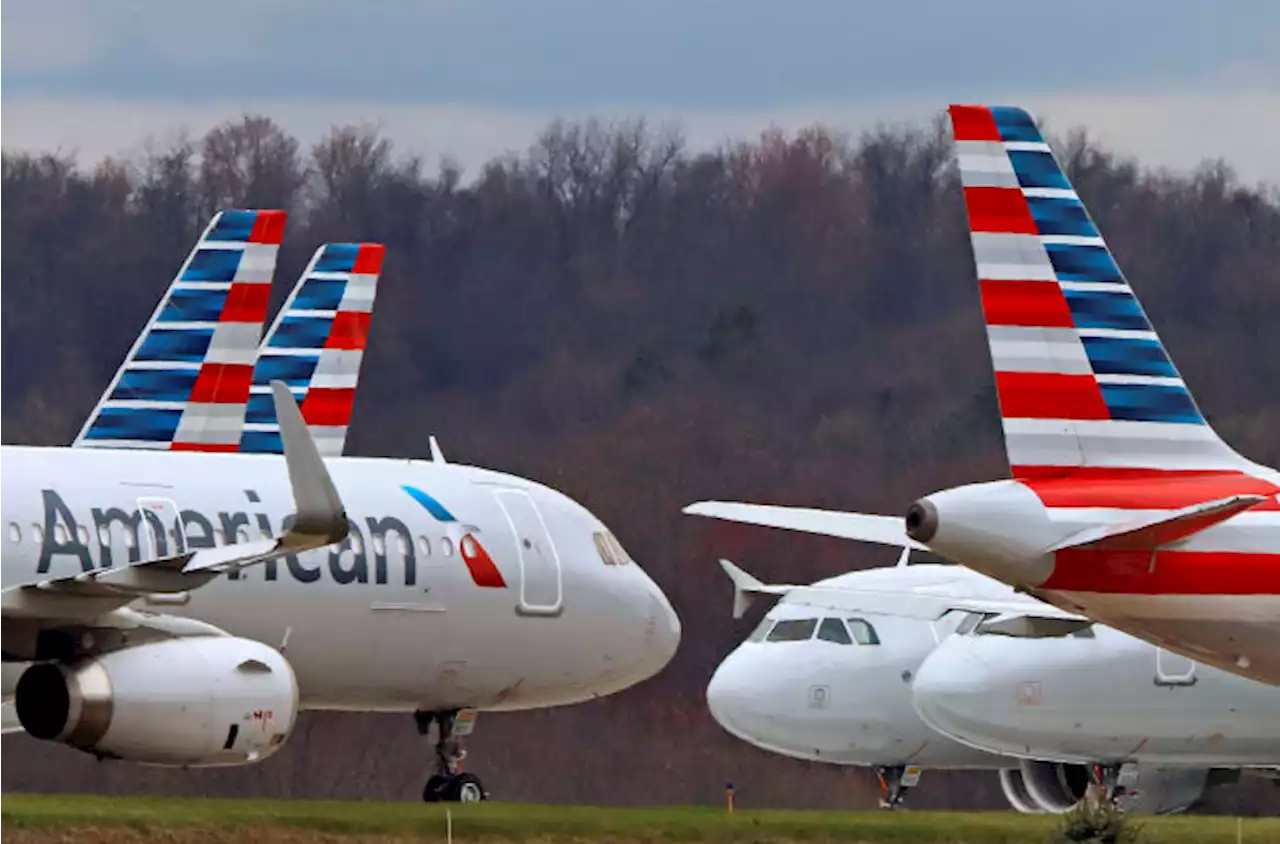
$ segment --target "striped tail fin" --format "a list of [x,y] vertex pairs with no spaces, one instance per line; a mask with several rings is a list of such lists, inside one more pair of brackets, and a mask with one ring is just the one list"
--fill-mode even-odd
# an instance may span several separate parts
[[240,445],[241,452],[282,453],[282,444],[269,386],[270,380],[284,380],[300,404],[302,413],[322,456],[340,456],[344,450],[385,247],[374,243],[333,243],[324,245],[316,251],[266,336],[254,369],[247,421]]
[[274,269],[288,214],[281,210],[229,210],[217,213],[178,272],[169,289],[77,437],[72,446],[201,451],[236,451],[243,427],[252,372],[266,315]]
[[1197,470],[1246,469],[1253,466],[1223,442],[1206,421],[1091,218],[1030,115],[1019,108],[953,105],[950,110],[1009,460],[1014,478],[1075,474],[1083,470]]

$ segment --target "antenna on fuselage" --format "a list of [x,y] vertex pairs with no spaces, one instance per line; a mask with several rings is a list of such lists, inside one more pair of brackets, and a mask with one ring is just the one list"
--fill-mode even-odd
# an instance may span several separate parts
[[903,567],[908,565],[912,550],[910,546],[904,546],[896,565],[896,567]]
[[435,436],[430,434],[429,443],[430,453],[432,461],[441,464],[447,464],[447,461],[439,444]]

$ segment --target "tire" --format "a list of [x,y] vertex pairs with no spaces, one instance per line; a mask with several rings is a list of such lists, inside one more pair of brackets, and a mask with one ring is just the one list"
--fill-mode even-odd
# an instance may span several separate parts
[[473,774],[463,773],[450,778],[440,790],[441,799],[450,802],[479,802],[488,798],[480,779]]
[[450,778],[436,774],[430,777],[424,787],[422,794],[422,798],[423,802],[431,803],[440,802],[442,799],[442,793]]

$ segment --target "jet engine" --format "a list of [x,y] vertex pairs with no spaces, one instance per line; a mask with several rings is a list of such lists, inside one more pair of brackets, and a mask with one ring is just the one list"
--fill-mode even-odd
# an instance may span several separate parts
[[[1000,782],[1006,798],[1015,810],[1025,813],[1043,812],[1060,814],[1070,810],[1084,797],[1091,780],[1086,766],[1042,761],[1024,760],[1017,769],[1000,770]],[[1121,797],[1121,805],[1129,812],[1144,814],[1173,814],[1188,810],[1201,799],[1209,785],[1209,770],[1190,768],[1151,768],[1141,770],[1137,785],[1131,789],[1132,793]]]
[[71,663],[43,662],[30,665],[17,682],[14,702],[21,725],[32,737],[64,743],[102,758],[122,759],[147,764],[181,766],[240,765],[262,760],[280,748],[295,725],[299,703],[298,685],[292,668],[281,653],[259,642],[228,636],[201,636],[152,642]]

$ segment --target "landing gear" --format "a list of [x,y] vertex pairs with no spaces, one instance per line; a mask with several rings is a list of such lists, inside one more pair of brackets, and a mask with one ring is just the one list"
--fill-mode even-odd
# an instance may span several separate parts
[[881,787],[880,808],[892,810],[900,806],[904,801],[907,792],[919,782],[921,770],[918,766],[897,766],[878,766],[876,770]]
[[467,754],[463,746],[463,737],[469,733],[474,716],[474,712],[467,712],[464,729],[459,729],[459,710],[437,712],[417,711],[413,714],[419,735],[429,735],[433,723],[437,724],[437,739],[435,745],[435,771],[426,782],[422,794],[423,802],[478,802],[489,798],[481,780],[473,774],[462,772],[460,764]]
[[1091,797],[1099,803],[1105,803],[1115,807],[1120,807],[1123,798],[1137,796],[1138,767],[1130,762],[1123,764],[1096,764],[1090,767]]

